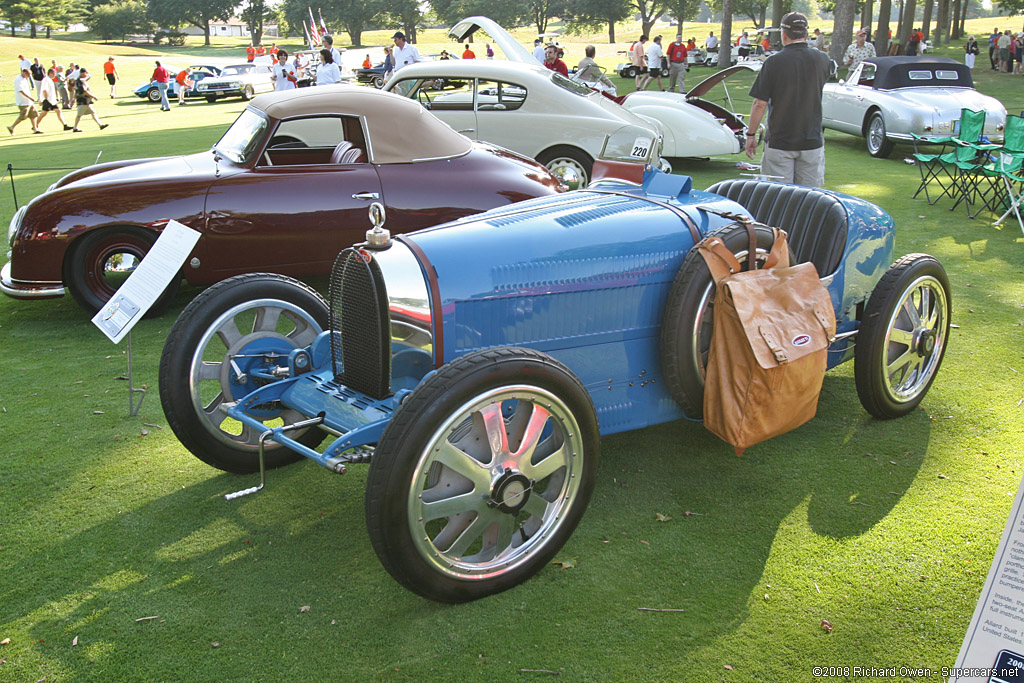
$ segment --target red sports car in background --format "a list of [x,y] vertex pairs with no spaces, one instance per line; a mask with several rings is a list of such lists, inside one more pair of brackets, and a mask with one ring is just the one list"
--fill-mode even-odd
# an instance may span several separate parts
[[[184,156],[128,160],[90,166],[67,175],[16,213],[10,224],[11,259],[0,272],[0,291],[16,299],[59,297],[67,291],[88,311],[98,310],[148,250],[171,218],[203,233],[182,271],[191,284],[210,284],[242,272],[267,271],[296,276],[327,274],[338,251],[365,238],[368,205],[377,200],[385,205],[391,233],[407,232],[512,203],[561,191],[559,181],[539,164],[507,150],[468,140],[410,99],[366,88],[335,86],[267,94],[254,99],[210,151]],[[177,282],[169,287],[155,308],[165,306],[177,289]]]

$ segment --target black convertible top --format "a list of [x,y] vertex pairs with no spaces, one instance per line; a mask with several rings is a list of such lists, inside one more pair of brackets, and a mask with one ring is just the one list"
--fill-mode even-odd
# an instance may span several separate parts
[[921,86],[941,86],[974,88],[970,69],[964,64],[950,58],[922,56],[893,56],[891,57],[877,57],[865,59],[863,63],[876,65],[872,88],[879,89],[890,89]]

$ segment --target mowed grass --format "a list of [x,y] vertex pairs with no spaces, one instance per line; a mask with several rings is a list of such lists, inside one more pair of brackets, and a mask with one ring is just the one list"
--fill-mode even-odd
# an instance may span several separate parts
[[[896,254],[924,251],[943,261],[953,285],[954,324],[944,365],[921,409],[898,421],[872,420],[858,404],[851,363],[828,373],[817,417],[804,427],[735,456],[730,448],[690,421],[669,424],[603,439],[598,484],[587,515],[554,564],[518,588],[474,603],[454,606],[429,603],[400,588],[379,565],[365,533],[362,466],[339,478],[306,461],[271,472],[264,492],[229,503],[221,495],[256,484],[255,478],[223,474],[192,458],[168,429],[156,394],[159,356],[175,316],[198,290],[184,286],[168,315],[139,323],[132,335],[135,383],[149,389],[138,418],[128,418],[125,344],[112,346],[70,299],[30,302],[0,299],[0,642],[0,681],[538,680],[554,670],[562,681],[810,681],[812,666],[930,667],[935,673],[954,662],[1024,469],[1021,457],[1024,374],[1024,238],[1015,222],[1000,227],[909,198],[917,186],[917,169],[902,162],[911,149],[899,146],[890,160],[870,159],[859,138],[828,133],[826,185],[875,201],[897,220]],[[100,99],[98,109],[111,128],[58,134],[53,118],[43,122],[47,135],[0,137],[0,165],[12,164],[21,203],[40,192],[64,172],[35,169],[139,156],[207,150],[244,105],[236,100],[161,111],[127,94],[128,86],[145,79],[155,53],[129,48],[119,100]],[[735,156],[702,161],[676,160],[676,171],[693,174],[695,188],[737,175]],[[1024,80],[977,69],[979,88],[1002,98],[1012,112],[1024,106]],[[102,60],[112,48],[52,40],[68,54]],[[0,70],[10,95],[9,65],[21,46],[0,38]],[[7,178],[0,186],[0,214],[6,223],[14,209]],[[9,96],[0,105],[0,122],[15,118]],[[680,612],[641,612],[638,607],[684,609]],[[710,70],[694,69],[689,84]]]

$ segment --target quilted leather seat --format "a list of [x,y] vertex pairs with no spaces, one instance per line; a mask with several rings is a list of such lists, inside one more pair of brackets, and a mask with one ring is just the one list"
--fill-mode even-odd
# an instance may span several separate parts
[[790,248],[799,262],[811,261],[815,266],[821,278],[833,273],[841,261],[846,242],[848,222],[846,209],[838,199],[816,188],[749,179],[730,179],[712,185],[707,191],[732,199],[746,208],[756,220],[767,225],[784,229],[788,232]]

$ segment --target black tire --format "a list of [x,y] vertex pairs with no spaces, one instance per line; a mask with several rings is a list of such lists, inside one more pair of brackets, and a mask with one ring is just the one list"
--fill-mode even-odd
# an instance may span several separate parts
[[635,66],[632,66],[625,68],[622,74],[621,74],[623,78],[634,78],[638,75],[638,71]]
[[[421,596],[441,602],[464,602],[503,591],[526,580],[549,563],[579,523],[595,484],[600,440],[595,410],[587,390],[567,368],[544,353],[511,347],[474,352],[451,362],[423,382],[395,412],[375,450],[367,479],[366,516],[371,543],[384,567],[400,583]],[[497,434],[507,446],[499,463],[490,446]],[[488,424],[504,426],[492,432],[485,427],[485,414],[495,419]],[[433,519],[426,505],[445,504]],[[461,497],[472,491],[481,495]]]
[[870,155],[877,158],[889,158],[896,144],[886,137],[886,126],[881,112],[876,111],[870,116],[865,136],[867,149]]
[[937,374],[947,346],[951,311],[950,285],[945,271],[936,259],[926,254],[910,254],[901,258],[888,269],[873,291],[867,305],[855,348],[855,378],[859,398],[865,409],[876,418],[889,419],[906,415],[920,404]]
[[[126,227],[96,229],[75,241],[68,252],[63,265],[64,280],[72,296],[83,309],[90,313],[95,313],[104,305],[152,247],[157,238],[157,234],[140,228]],[[147,317],[156,317],[162,314],[177,293],[180,282],[179,276],[173,280],[147,313]]]
[[215,103],[217,100],[217,96],[215,95],[206,95],[205,98],[208,103]]
[[146,98],[148,102],[153,103],[159,103],[161,99],[160,93],[157,87],[152,87],[147,90],[146,94]]
[[[308,345],[328,324],[328,306],[322,297],[309,287],[294,279],[274,274],[257,273],[237,276],[216,284],[199,294],[182,312],[171,328],[160,360],[159,385],[161,402],[168,422],[177,437],[192,454],[214,467],[228,472],[247,473],[258,471],[258,431],[233,421],[225,425],[226,415],[217,409],[222,403],[239,399],[259,387],[258,380],[248,381],[252,369],[262,363],[261,354],[270,351],[286,354],[292,349]],[[251,412],[263,422],[274,422],[279,418],[290,423],[309,417],[274,405],[260,405]],[[269,441],[264,448],[266,468],[278,467],[300,459],[301,455]],[[308,447],[315,447],[326,435],[316,427],[288,434]],[[231,359],[246,377],[245,383],[240,383],[230,363]],[[252,353],[254,342],[262,345],[258,352]]]
[[254,88],[250,85],[245,85],[240,96],[243,101],[250,101],[254,96]]
[[[588,185],[592,176],[594,161],[587,153],[578,148],[561,145],[547,149],[539,155],[536,160],[558,176],[562,170],[568,169],[573,171],[578,177],[578,187],[582,188]],[[577,188],[570,186],[570,190]]]
[[386,82],[383,76],[375,76],[372,80],[372,86],[378,89],[382,89],[386,83]]
[[[660,351],[662,368],[669,391],[686,414],[692,418],[701,418],[703,414],[704,377],[713,326],[714,299],[717,290],[705,261],[695,247],[688,253],[675,277],[666,302],[661,328]],[[715,232],[738,259],[744,270],[748,269],[749,236],[746,230],[741,224],[731,224]],[[763,226],[756,226],[758,256],[756,265],[762,265],[774,241],[774,232]]]

